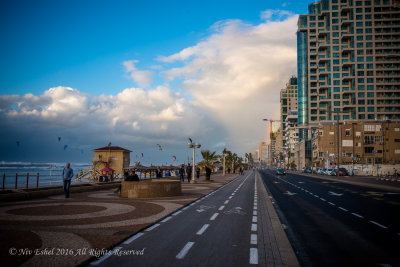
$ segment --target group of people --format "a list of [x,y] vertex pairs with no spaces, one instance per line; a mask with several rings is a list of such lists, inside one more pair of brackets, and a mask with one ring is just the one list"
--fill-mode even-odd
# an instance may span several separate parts
[[[186,167],[186,169],[184,164],[182,164],[178,172],[179,172],[180,181],[183,182],[184,182],[185,178],[185,175],[186,173],[187,181],[190,182],[192,178],[192,174],[193,168],[189,163]],[[199,179],[200,175],[200,168],[198,167],[195,168],[196,174],[196,178]]]

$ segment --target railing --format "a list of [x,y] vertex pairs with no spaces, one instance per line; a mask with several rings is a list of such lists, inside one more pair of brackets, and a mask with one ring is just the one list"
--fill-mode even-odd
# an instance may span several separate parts
[[[6,189],[6,182],[5,184],[6,178],[6,173],[3,173],[2,190]],[[25,188],[28,189],[29,187],[29,181],[30,175],[28,172],[26,175],[26,179]],[[14,189],[18,189],[18,179],[19,175],[17,172],[15,175],[15,182]],[[37,173],[36,176],[36,188],[40,187],[39,186],[39,173]]]

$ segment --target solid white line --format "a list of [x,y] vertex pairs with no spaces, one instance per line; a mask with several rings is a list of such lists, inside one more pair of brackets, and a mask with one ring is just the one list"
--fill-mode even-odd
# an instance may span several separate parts
[[189,208],[189,206],[187,206],[182,209],[183,210],[185,210]]
[[253,223],[257,222],[257,216],[253,216],[252,218],[252,222],[255,222]]
[[382,228],[386,229],[389,228],[385,226],[374,221],[369,221],[372,223]]
[[223,204],[218,210],[220,211],[224,209],[225,207]]
[[174,216],[179,214],[183,211],[180,210],[172,214]]
[[223,203],[226,204],[230,203],[229,202],[229,200],[227,200]]
[[161,224],[154,224],[154,225],[144,230],[146,231],[150,231],[154,229],[160,225]]
[[331,202],[328,202],[329,204],[335,206],[335,204]]
[[340,209],[344,211],[349,211],[346,209],[341,207],[337,207]]
[[131,243],[131,242],[140,237],[145,234],[143,233],[137,233],[137,234],[131,237],[124,242],[122,243],[126,245]]
[[257,231],[257,224],[252,224],[251,227],[251,231]]
[[203,227],[195,234],[199,235],[202,235],[206,230],[209,226],[209,224],[207,224],[203,225]]
[[258,239],[257,234],[251,234],[251,237],[250,244],[256,245],[257,243],[257,237]]
[[256,248],[250,248],[250,256],[249,263],[252,264],[258,264],[258,249]]
[[122,247],[116,247],[113,249],[114,250],[107,253],[96,261],[91,263],[91,265],[97,265],[105,260],[111,256],[115,254],[114,253],[118,250],[122,249]]
[[253,212],[254,213],[252,214],[256,216],[257,215],[257,211],[255,209]]
[[179,259],[183,259],[186,255],[190,249],[194,244],[194,242],[188,242],[181,251],[177,254],[176,258]]
[[220,214],[218,213],[214,213],[210,219],[211,220],[215,220],[215,218]]
[[360,218],[364,218],[364,217],[356,213],[351,213],[351,214]]
[[161,221],[163,223],[164,223],[171,219],[173,217],[171,216],[170,216],[166,218]]

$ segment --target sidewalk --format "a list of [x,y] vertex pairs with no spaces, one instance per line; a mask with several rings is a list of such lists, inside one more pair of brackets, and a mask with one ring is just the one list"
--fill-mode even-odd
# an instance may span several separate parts
[[182,196],[152,199],[122,199],[110,189],[98,191],[78,192],[72,191],[69,199],[65,199],[63,195],[56,195],[22,201],[15,201],[1,202],[0,207],[0,254],[3,266],[75,266],[89,263],[95,255],[102,256],[105,250],[109,250],[129,237],[153,224],[169,214],[177,210],[236,178],[237,174],[231,174],[224,176],[216,174],[211,177],[212,182],[205,181],[202,176],[197,184],[182,183]]

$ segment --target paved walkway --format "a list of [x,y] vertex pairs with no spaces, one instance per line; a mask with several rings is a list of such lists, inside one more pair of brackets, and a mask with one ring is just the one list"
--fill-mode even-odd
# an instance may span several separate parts
[[89,261],[94,256],[102,256],[106,250],[113,247],[134,234],[158,221],[173,212],[203,196],[234,179],[238,175],[230,174],[226,176],[216,175],[212,176],[213,182],[208,182],[201,178],[197,184],[182,183],[182,196],[153,199],[122,199],[111,189],[101,191],[72,193],[69,199],[65,199],[63,195],[55,195],[44,198],[22,201],[4,202],[0,204],[0,255],[3,266],[75,266]]

